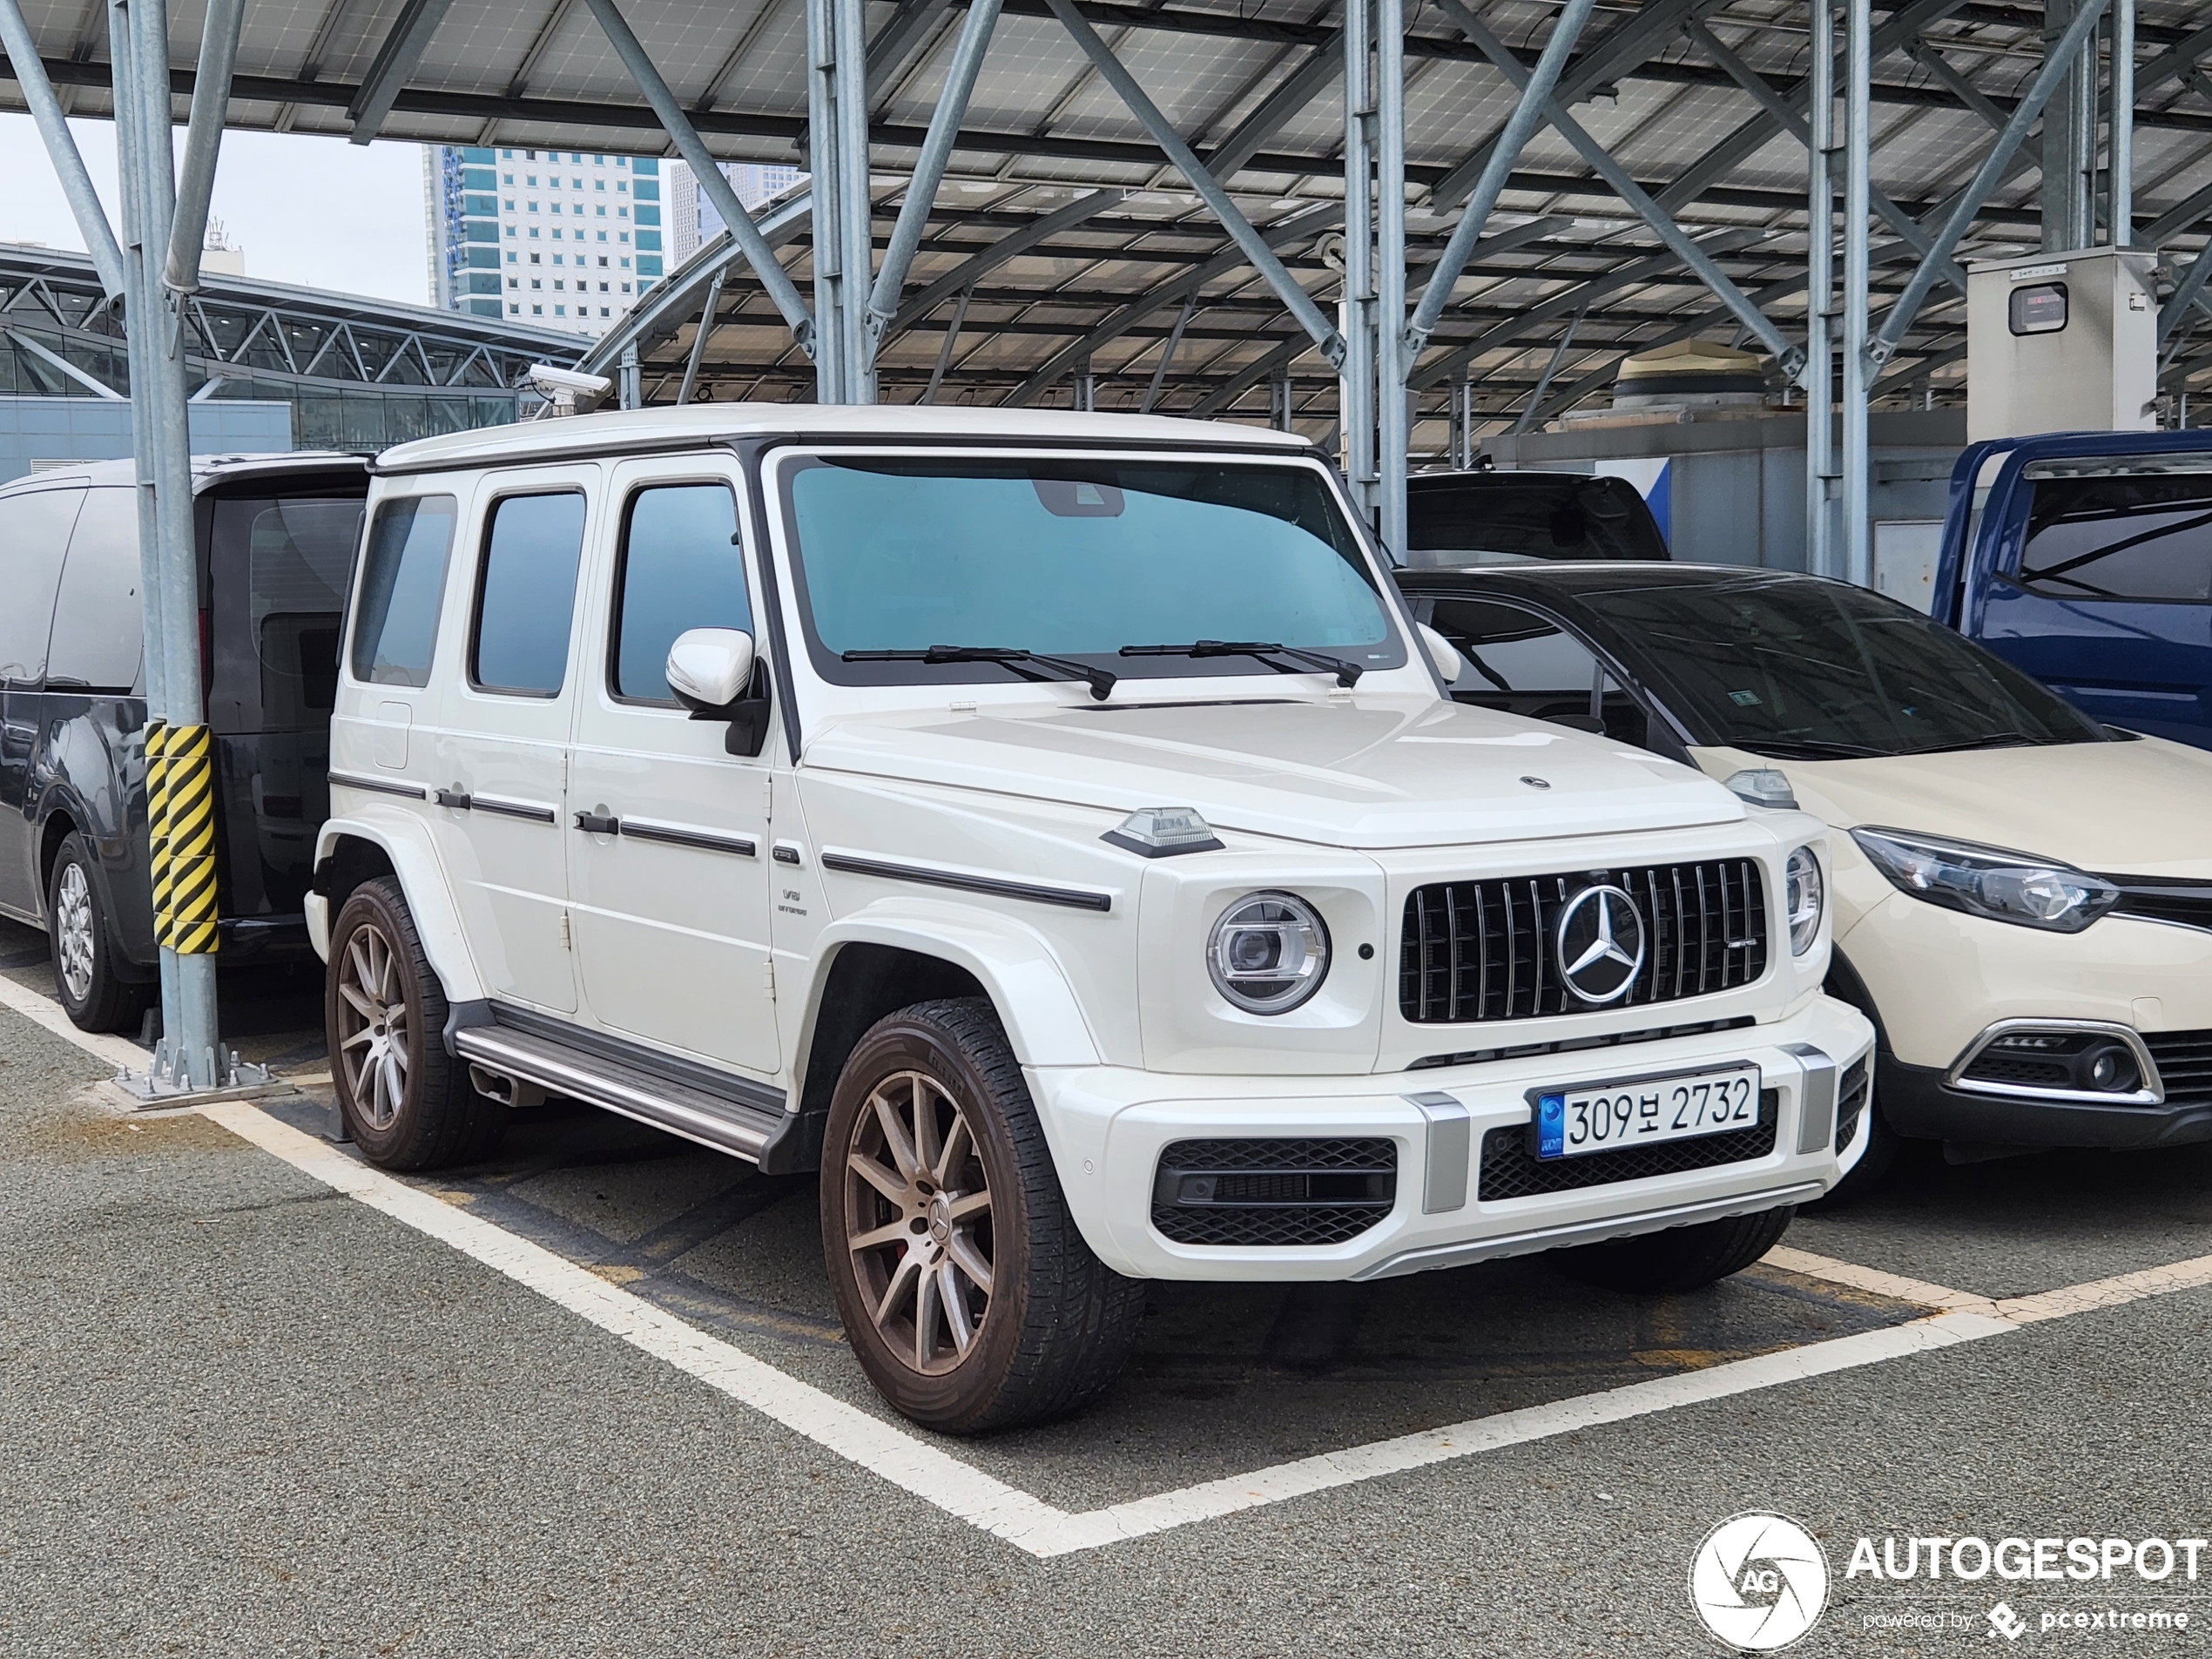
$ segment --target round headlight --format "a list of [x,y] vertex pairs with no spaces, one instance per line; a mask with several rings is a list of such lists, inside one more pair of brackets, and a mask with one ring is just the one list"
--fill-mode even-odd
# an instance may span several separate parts
[[1258,1015],[1280,1015],[1300,1007],[1319,989],[1328,969],[1330,948],[1327,929],[1318,913],[1303,900],[1286,893],[1264,892],[1248,895],[1230,907],[1215,923],[1207,947],[1207,965],[1213,985],[1236,1008]]
[[1824,904],[1824,880],[1817,859],[1811,846],[1802,846],[1791,853],[1786,865],[1786,902],[1792,953],[1801,956],[1812,946],[1819,932]]

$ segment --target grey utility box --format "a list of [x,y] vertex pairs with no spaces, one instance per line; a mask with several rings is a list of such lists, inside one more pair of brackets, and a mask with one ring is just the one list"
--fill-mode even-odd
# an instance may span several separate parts
[[2065,430],[2154,430],[2157,313],[2152,253],[2106,246],[2069,253],[2043,253],[1973,265],[1968,273],[1968,442]]

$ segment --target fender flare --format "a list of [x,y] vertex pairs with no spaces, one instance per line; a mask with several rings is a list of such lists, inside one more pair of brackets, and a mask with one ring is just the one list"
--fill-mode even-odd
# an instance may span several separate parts
[[831,922],[815,938],[805,1018],[793,1052],[803,1062],[810,1055],[828,980],[841,947],[856,943],[879,944],[941,959],[965,969],[977,980],[995,1004],[1017,1060],[1026,1066],[1088,1066],[1102,1064],[1100,1045],[1053,947],[1044,935],[1014,917],[952,900],[899,896],[880,900]]
[[[482,1001],[487,996],[461,921],[459,908],[421,820],[401,810],[372,805],[327,819],[318,832],[314,864],[319,875],[339,838],[354,837],[378,846],[391,862],[412,914],[420,939],[450,1003]],[[319,935],[326,943],[334,914],[326,917]]]

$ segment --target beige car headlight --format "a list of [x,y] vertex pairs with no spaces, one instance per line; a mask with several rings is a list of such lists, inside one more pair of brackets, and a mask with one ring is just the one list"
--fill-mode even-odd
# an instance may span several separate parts
[[2006,850],[1885,828],[1856,828],[1850,833],[1868,859],[1901,891],[1946,907],[2015,925],[2069,934],[2081,932],[2110,910],[2122,895],[2112,883],[2064,864]]

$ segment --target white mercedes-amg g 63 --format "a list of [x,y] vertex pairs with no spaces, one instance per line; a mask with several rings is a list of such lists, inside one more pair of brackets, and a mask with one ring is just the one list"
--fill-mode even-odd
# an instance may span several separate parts
[[1360,1279],[1561,1247],[1584,1276],[1623,1289],[1683,1289],[1745,1267],[1853,1163],[1867,1134],[1869,1023],[1821,990],[1829,954],[1826,831],[1809,816],[1753,806],[1690,769],[1578,729],[1454,705],[1441,687],[1463,664],[1409,617],[1325,459],[1294,435],[1178,420],[930,408],[704,406],[566,419],[421,440],[380,457],[346,626],[310,927],[328,965],[327,1024],[341,1107],[364,1154],[397,1170],[481,1157],[511,1108],[557,1094],[630,1116],[780,1172],[818,1170],[826,1267],[857,1356],[883,1394],[915,1421],[960,1433],[1072,1411],[1109,1386],[1134,1339],[1147,1278]]

